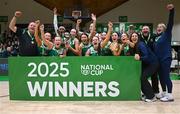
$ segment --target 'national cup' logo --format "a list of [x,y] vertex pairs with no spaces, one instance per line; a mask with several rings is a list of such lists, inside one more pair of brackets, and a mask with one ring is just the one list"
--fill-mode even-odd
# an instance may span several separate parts
[[104,72],[105,71],[110,71],[114,70],[112,66],[113,65],[81,65],[81,74],[85,76],[89,75],[94,76],[101,76]]
[[81,70],[81,74],[86,75],[84,76],[89,75],[89,70],[84,69],[86,70]]

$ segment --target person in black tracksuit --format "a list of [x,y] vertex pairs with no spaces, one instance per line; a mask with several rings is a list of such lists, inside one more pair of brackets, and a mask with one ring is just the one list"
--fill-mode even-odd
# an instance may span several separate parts
[[[136,47],[136,51],[135,58],[136,60],[140,60],[142,61],[142,65],[141,82],[141,89],[145,96],[145,101],[153,101],[153,100],[155,97],[152,86],[151,85],[148,80],[148,77],[155,73],[158,69],[159,65],[157,57],[155,55],[147,45],[147,44],[139,40],[137,43],[135,49]],[[137,33],[133,33],[131,37],[138,37],[138,34]]]
[[168,6],[167,4],[167,8],[170,12],[169,14],[169,18],[168,22],[167,27],[163,24],[162,23],[158,25],[157,30],[157,35],[159,35],[155,38],[154,51],[155,53],[158,58],[160,64],[159,73],[160,79],[161,77],[167,87],[168,93],[162,98],[159,100],[167,102],[168,101],[174,101],[172,94],[172,82],[170,78],[170,67],[172,59],[171,50],[172,31],[172,30],[174,22],[174,8],[173,4],[169,4]]
[[[147,27],[146,25],[142,27],[142,30],[139,36],[140,37],[140,41],[144,42],[144,44],[145,42],[147,46],[154,52],[153,47],[153,45],[155,41],[155,36],[157,35],[153,34],[150,34],[150,30],[148,25]],[[152,88],[153,86],[153,91],[155,94],[157,98],[161,98],[162,96],[163,95],[159,94],[159,88],[158,84],[159,86],[158,79],[158,72],[156,72],[151,76]],[[162,89],[164,91],[166,91],[166,87],[162,80],[160,80]]]
[[36,26],[35,22],[30,22],[28,26],[28,28],[24,29],[17,27],[16,24],[17,18],[21,16],[22,14],[22,12],[18,11],[16,11],[13,18],[12,18],[10,23],[9,26],[10,30],[13,31],[18,38],[19,42],[19,55],[22,56],[37,56],[39,55],[39,51],[37,46],[37,42],[35,40],[34,34],[35,30],[35,26]]

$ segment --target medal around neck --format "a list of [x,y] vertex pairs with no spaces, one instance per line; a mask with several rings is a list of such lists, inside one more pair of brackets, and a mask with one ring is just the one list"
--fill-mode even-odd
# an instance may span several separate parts
[[31,44],[34,44],[34,41],[31,41]]

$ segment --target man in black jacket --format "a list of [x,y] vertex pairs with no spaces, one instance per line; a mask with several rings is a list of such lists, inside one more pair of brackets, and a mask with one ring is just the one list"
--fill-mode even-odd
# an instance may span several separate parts
[[[154,53],[153,43],[154,45],[156,35],[154,34],[152,34],[151,35],[149,26],[146,26],[146,25],[142,27],[142,30],[140,34],[140,40],[143,41]],[[160,99],[161,98],[163,97],[162,93],[159,93],[159,88],[158,84],[159,86],[158,78],[158,74],[156,71],[151,77],[153,91],[155,94],[156,98]],[[161,86],[164,93],[166,91],[166,87],[162,80],[160,80]]]

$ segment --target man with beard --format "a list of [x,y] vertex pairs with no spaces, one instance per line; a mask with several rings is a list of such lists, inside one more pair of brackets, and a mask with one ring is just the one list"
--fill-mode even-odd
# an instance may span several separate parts
[[16,11],[13,18],[12,19],[9,25],[9,28],[15,33],[19,40],[19,55],[22,56],[35,56],[39,55],[39,53],[36,41],[35,40],[34,34],[35,30],[35,22],[30,22],[27,29],[23,29],[16,27],[16,22],[17,18],[21,16],[22,14],[22,12],[18,11]]
[[[146,25],[142,27],[142,30],[140,34],[140,40],[143,41],[154,53],[153,47],[153,43],[154,45],[156,35],[154,33],[153,36],[150,32],[150,30],[149,26],[146,26]],[[156,98],[157,98],[159,99],[163,97],[165,90],[166,92],[166,88],[165,85],[161,79],[160,77],[160,81],[161,85],[163,92],[163,93],[159,93],[159,88],[158,84],[159,86],[158,78],[158,74],[156,71],[151,77],[152,84],[153,90],[153,91],[155,94]]]

